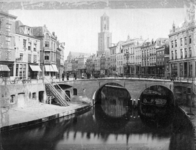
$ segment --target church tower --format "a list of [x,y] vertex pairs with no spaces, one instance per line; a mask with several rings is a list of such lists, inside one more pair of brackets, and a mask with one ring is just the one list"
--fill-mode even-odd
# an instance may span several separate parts
[[100,27],[101,31],[102,32],[98,33],[98,49],[97,53],[99,56],[103,54],[107,54],[109,52],[109,48],[111,45],[112,39],[112,35],[109,31],[109,17],[104,13],[103,17],[102,15],[101,18],[100,22],[101,28]]

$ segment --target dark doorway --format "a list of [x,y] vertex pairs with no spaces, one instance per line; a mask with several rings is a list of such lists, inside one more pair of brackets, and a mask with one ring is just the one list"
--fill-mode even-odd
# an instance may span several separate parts
[[67,90],[65,91],[68,97],[70,98],[70,92],[71,91]]
[[77,89],[75,87],[73,90],[73,95],[77,95]]
[[43,102],[44,95],[44,91],[39,91],[39,102]]

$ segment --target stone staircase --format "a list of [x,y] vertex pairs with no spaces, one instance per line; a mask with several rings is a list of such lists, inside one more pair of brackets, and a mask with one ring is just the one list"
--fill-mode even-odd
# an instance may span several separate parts
[[46,83],[45,85],[46,89],[46,92],[47,96],[54,96],[56,101],[58,102],[56,103],[58,103],[62,106],[69,106],[68,102],[67,101],[67,97],[66,99],[64,95],[64,98],[59,91],[54,87],[55,86],[50,83]]

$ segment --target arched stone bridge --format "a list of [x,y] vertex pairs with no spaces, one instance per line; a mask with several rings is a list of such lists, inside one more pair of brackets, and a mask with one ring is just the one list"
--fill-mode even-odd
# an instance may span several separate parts
[[138,100],[139,99],[142,92],[147,88],[152,86],[157,85],[163,86],[167,88],[173,93],[173,82],[169,80],[153,79],[145,79],[141,78],[136,79],[118,78],[104,78],[100,79],[96,79],[80,80],[73,80],[61,82],[55,82],[58,84],[62,87],[71,87],[68,89],[70,92],[70,96],[74,95],[74,93],[73,91],[77,89],[77,95],[85,96],[91,99],[92,99],[95,92],[104,85],[108,83],[116,83],[124,87],[128,90],[130,94],[132,99]]

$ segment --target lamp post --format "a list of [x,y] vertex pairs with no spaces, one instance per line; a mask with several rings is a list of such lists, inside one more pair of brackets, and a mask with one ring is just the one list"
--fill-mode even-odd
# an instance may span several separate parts
[[129,55],[129,51],[125,51],[127,52],[124,54],[125,59],[126,57],[127,62],[127,66],[126,70],[127,76],[128,78],[128,70],[129,72],[128,65]]

